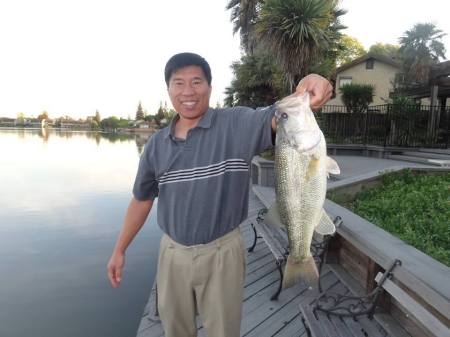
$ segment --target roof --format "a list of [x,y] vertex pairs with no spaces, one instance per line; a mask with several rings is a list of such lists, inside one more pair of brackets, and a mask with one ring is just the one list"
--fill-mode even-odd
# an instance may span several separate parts
[[381,62],[385,63],[397,68],[401,68],[400,64],[397,60],[385,55],[372,53],[368,53],[352,61],[341,66],[336,69],[336,74],[348,69],[369,59],[374,59]]

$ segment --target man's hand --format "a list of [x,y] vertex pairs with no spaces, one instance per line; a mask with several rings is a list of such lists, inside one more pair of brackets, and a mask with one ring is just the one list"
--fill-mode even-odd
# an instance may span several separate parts
[[108,276],[111,284],[113,288],[116,288],[120,286],[121,281],[122,277],[122,273],[125,261],[125,257],[124,254],[118,253],[113,253],[113,254],[110,259],[107,267],[108,271]]
[[108,276],[112,286],[115,288],[119,287],[122,279],[122,273],[125,262],[125,251],[143,225],[153,205],[153,200],[139,201],[133,197],[131,200],[125,217],[123,226],[118,238],[111,257],[107,266]]
[[332,94],[333,88],[331,84],[328,80],[321,76],[316,74],[310,74],[303,78],[299,83],[296,88],[295,94],[302,94],[306,91],[308,91],[310,95],[310,105],[313,110],[320,108],[322,106],[331,98]]
[[[315,74],[310,74],[303,78],[296,87],[296,92],[290,95],[299,95],[304,94],[305,91],[308,91],[310,96],[310,104],[312,109],[315,110],[322,106],[331,98],[332,94],[333,88],[330,82],[323,77],[319,75]],[[272,131],[276,133],[277,126],[275,117],[273,117],[271,123]]]

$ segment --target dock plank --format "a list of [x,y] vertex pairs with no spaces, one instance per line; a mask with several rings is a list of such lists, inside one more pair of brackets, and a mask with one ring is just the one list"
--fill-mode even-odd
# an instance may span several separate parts
[[250,337],[257,337],[272,336],[285,327],[294,319],[299,315],[297,310],[297,302],[294,297],[294,299],[286,304],[280,307],[280,309],[274,312],[268,317],[261,322],[257,327],[248,333],[241,336]]
[[279,330],[272,336],[275,337],[301,337],[305,336],[306,337],[306,332],[304,327],[301,321],[300,313],[297,312],[297,315],[287,324]]
[[[244,289],[244,297],[241,330],[241,336],[251,337],[255,336],[262,337],[306,337],[306,332],[303,326],[298,308],[300,303],[311,303],[318,294],[317,290],[308,289],[303,283],[282,291],[277,301],[271,301],[270,297],[277,291],[279,277],[274,258],[263,239],[259,239],[253,252],[247,253],[246,260],[247,265]],[[144,310],[139,328],[136,337],[164,337],[164,332],[160,323],[150,320],[150,311],[155,310],[151,303],[151,297]],[[253,242],[254,234],[250,225],[260,208],[265,207],[252,191],[249,197],[249,215],[254,216],[241,223],[241,229],[246,247],[250,247]],[[324,265],[321,274],[322,289],[337,290],[342,291],[347,288],[328,265]],[[198,337],[205,337],[205,332],[202,327],[200,319],[198,319]],[[368,324],[376,324],[372,320]],[[272,191],[267,193],[271,195]]]

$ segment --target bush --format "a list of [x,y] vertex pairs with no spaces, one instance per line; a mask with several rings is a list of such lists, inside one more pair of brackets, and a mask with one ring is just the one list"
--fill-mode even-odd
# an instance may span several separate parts
[[450,213],[449,201],[450,197],[450,173],[432,175],[422,174],[415,174],[409,170],[382,175],[382,186],[365,190],[357,195],[353,202],[344,204],[357,214],[365,218],[446,265],[450,267],[450,229],[449,225]]
[[342,96],[342,100],[344,104],[349,112],[363,112],[367,110],[369,104],[373,102],[373,96],[374,88],[372,85],[362,84],[346,84],[339,89]]
[[397,114],[408,113],[416,112],[420,111],[420,104],[415,102],[415,101],[408,97],[404,96],[396,96],[392,99],[392,103],[389,106],[390,111]]

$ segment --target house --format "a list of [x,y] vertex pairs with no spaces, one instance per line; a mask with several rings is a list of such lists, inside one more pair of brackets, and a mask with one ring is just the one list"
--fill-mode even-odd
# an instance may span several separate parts
[[147,121],[143,120],[137,120],[133,123],[133,127],[142,129],[146,129],[149,128],[149,123]]
[[0,126],[5,126],[12,127],[16,125],[15,120],[14,118],[0,117]]
[[341,98],[341,94],[339,88],[346,84],[354,83],[363,84],[370,84],[374,86],[374,95],[372,105],[387,104],[393,88],[393,84],[396,74],[401,72],[401,66],[399,62],[392,58],[387,56],[371,53],[367,54],[337,68],[336,73],[335,91],[336,97],[330,100],[326,105],[344,105]]

